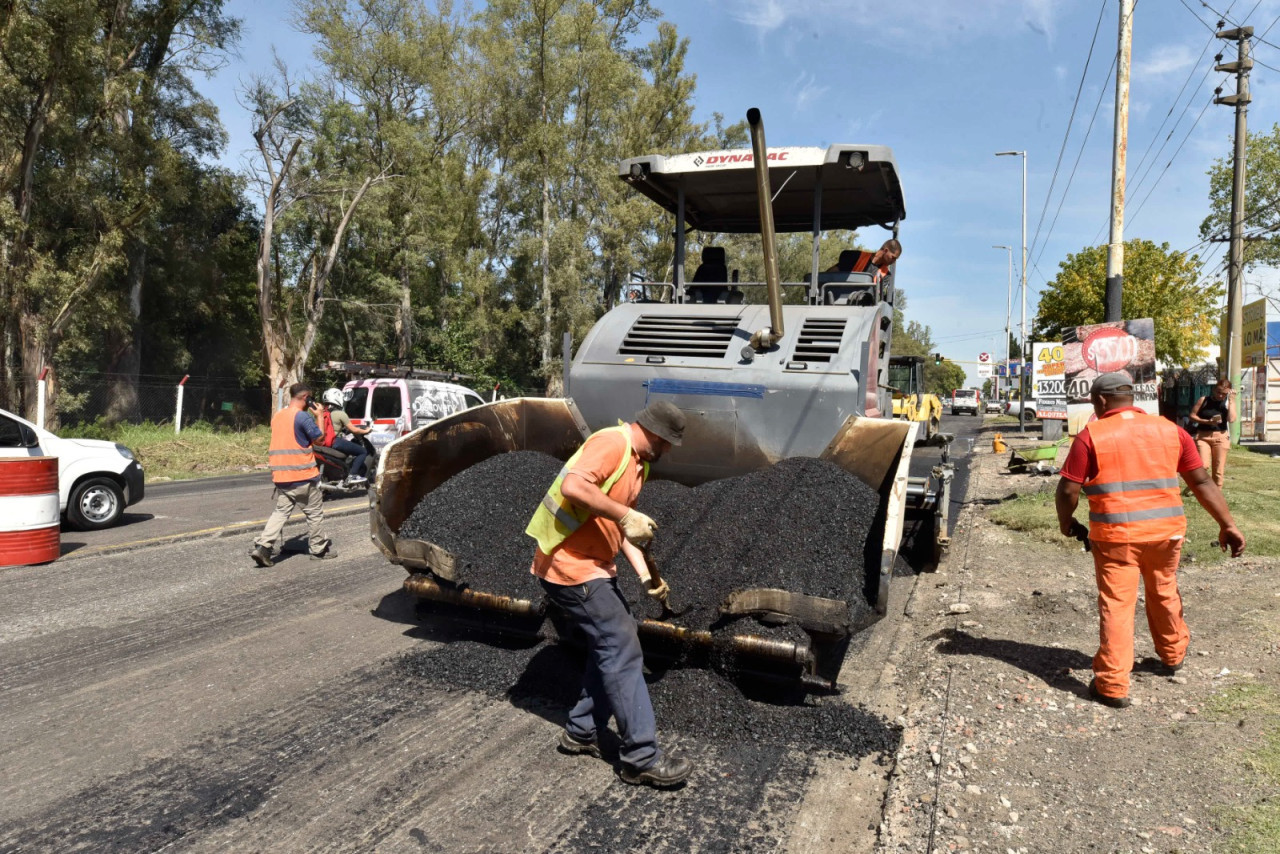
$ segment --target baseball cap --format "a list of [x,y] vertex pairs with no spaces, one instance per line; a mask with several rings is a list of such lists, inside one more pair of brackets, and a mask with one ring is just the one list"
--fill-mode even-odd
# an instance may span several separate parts
[[659,400],[651,403],[636,414],[634,421],[645,429],[675,446],[679,446],[682,442],[685,425],[685,413],[668,401]]
[[1097,376],[1091,386],[1091,394],[1132,394],[1134,390],[1134,383],[1131,377],[1122,372],[1111,372]]

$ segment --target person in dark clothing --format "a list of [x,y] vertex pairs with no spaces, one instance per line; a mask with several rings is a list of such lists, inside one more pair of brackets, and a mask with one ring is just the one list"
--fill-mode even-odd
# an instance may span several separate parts
[[1222,379],[1215,386],[1210,395],[1201,397],[1192,408],[1189,419],[1204,468],[1210,471],[1214,482],[1221,490],[1224,480],[1226,459],[1230,446],[1229,424],[1237,419],[1232,398],[1235,394],[1230,380]]

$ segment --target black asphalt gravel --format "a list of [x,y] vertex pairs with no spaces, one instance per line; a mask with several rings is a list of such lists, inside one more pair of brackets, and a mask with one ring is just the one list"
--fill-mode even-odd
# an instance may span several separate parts
[[401,526],[399,536],[430,541],[456,555],[460,581],[479,591],[518,598],[539,600],[543,595],[540,585],[530,571],[535,542],[524,532],[538,504],[564,464],[550,455],[531,451],[518,451],[494,456],[459,473],[425,496]]
[[[783,747],[857,757],[896,750],[899,731],[879,717],[833,697],[814,698],[797,689],[766,683],[737,683],[716,671],[697,669],[672,669],[648,674],[647,679],[660,731],[677,733],[714,745],[728,747],[745,744]],[[584,664],[583,652],[561,644],[543,644],[533,647],[505,646],[463,639],[428,651],[406,653],[396,663],[403,674],[439,687],[468,689],[491,696],[504,696],[516,706],[538,712],[560,724],[579,695]]]
[[[671,605],[685,614],[671,621],[695,628],[717,628],[718,607],[734,589],[769,587],[849,602],[855,624],[870,614],[864,569],[870,536],[880,497],[869,486],[830,462],[796,457],[764,470],[691,488],[667,481],[653,481],[643,488],[637,508],[656,519],[660,530],[651,548],[653,559],[673,588]],[[563,463],[545,454],[521,451],[495,456],[465,470],[424,497],[403,525],[399,535],[428,540],[456,554],[461,581],[477,590],[522,598],[540,599],[542,592],[528,570],[534,545],[523,529]],[[639,617],[659,618],[662,608],[645,594],[632,568],[620,559],[620,583]]]

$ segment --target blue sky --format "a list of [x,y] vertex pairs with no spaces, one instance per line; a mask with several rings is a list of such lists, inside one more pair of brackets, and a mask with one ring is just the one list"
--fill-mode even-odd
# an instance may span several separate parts
[[[690,42],[688,68],[697,75],[697,118],[705,120],[718,110],[734,121],[755,105],[764,112],[770,145],[882,144],[892,147],[901,171],[908,213],[900,231],[905,250],[896,279],[908,296],[908,318],[930,325],[939,351],[968,365],[971,383],[978,383],[972,364],[983,350],[1002,356],[1008,285],[1008,254],[992,245],[1014,245],[1014,327],[1019,319],[1018,269],[1021,220],[1021,158],[993,156],[998,150],[1028,151],[1028,323],[1034,316],[1038,293],[1067,254],[1107,240],[1114,82],[1108,78],[1116,47],[1119,0],[697,0],[653,2]],[[1185,251],[1199,242],[1198,226],[1207,213],[1208,169],[1213,159],[1230,154],[1234,119],[1231,107],[1207,105],[1226,74],[1212,72],[1214,54],[1225,50],[1234,59],[1234,44],[1211,38],[1219,13],[1262,34],[1280,18],[1280,0],[1216,0],[1207,7],[1199,0],[1139,0],[1134,18],[1126,238],[1145,238]],[[296,74],[312,63],[310,42],[291,27],[292,5],[281,0],[228,0],[228,13],[244,21],[239,55],[201,89],[217,102],[232,139],[223,160],[238,169],[253,145],[246,113],[235,93],[254,74],[269,72],[273,47]],[[1250,130],[1269,130],[1280,118],[1275,99],[1280,72],[1258,64],[1251,78]],[[1038,240],[1035,235],[1083,73],[1084,88]],[[1280,280],[1266,271],[1247,276],[1246,301],[1280,291]],[[1255,41],[1255,60],[1280,69],[1280,48]],[[1199,247],[1207,273],[1220,269],[1223,249]],[[871,228],[862,237],[871,246],[885,233]],[[1280,46],[1280,24],[1262,37]],[[1086,75],[1086,59],[1101,14],[1101,24]],[[1079,162],[1065,198],[1062,194],[1078,155]]]

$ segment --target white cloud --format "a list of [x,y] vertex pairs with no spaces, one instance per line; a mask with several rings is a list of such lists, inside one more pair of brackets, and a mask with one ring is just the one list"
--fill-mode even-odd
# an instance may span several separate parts
[[[790,7],[785,8],[779,0],[730,0],[730,14],[739,21],[759,31],[763,35],[775,30],[786,22],[789,12],[794,11]],[[803,5],[796,2],[796,6]]]
[[794,101],[795,112],[799,113],[826,94],[830,87],[826,85],[819,85],[812,73],[803,70],[798,77],[794,85],[795,92]]
[[1053,35],[1057,4],[1052,0],[987,0],[978,4],[958,2],[954,0],[912,0],[908,3],[886,4],[879,0],[720,0],[730,16],[739,22],[755,29],[761,37],[785,28],[812,29],[819,21],[823,30],[839,27],[877,27],[884,38],[909,37],[916,39],[931,37],[955,38],[961,36],[977,38],[997,29],[1007,29],[1010,20],[1020,21],[1023,25],[1051,40]]
[[1134,77],[1156,77],[1185,72],[1196,62],[1199,53],[1184,44],[1160,45],[1144,57],[1134,59],[1132,71]]

